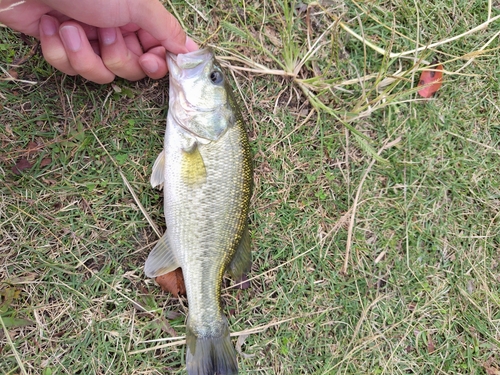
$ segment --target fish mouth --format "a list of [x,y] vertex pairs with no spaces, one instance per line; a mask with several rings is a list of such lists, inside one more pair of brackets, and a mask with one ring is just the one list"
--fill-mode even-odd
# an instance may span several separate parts
[[[168,52],[166,58],[169,71],[169,76],[170,94],[175,93],[175,96],[179,97],[181,102],[188,105],[188,107],[192,107],[192,105],[186,97],[182,83],[201,76],[206,66],[212,62],[214,55],[212,50],[209,46],[208,47],[191,52],[178,55]],[[203,111],[203,109],[197,108],[195,109]],[[207,109],[208,112],[213,109]]]
[[176,80],[183,79],[188,79],[197,76],[206,64],[212,60],[213,52],[209,46],[208,47],[191,52],[177,55],[167,52],[167,62],[171,77]]
[[[210,107],[205,101],[203,106],[199,106],[192,102],[191,98],[193,87],[192,82],[196,82],[201,77],[208,73],[204,71],[214,62],[214,54],[210,46],[202,49],[184,54],[177,55],[167,52],[167,62],[169,70],[170,100],[169,99],[170,108],[176,108],[176,110],[169,111],[169,115],[173,117],[176,123],[186,131],[191,134],[199,141],[204,144],[218,139],[221,132],[217,132],[217,134],[208,134],[200,129],[203,127],[192,126],[192,121],[197,122],[202,118],[211,117],[214,113],[219,111],[221,104],[217,103]],[[195,92],[195,96],[200,94]]]

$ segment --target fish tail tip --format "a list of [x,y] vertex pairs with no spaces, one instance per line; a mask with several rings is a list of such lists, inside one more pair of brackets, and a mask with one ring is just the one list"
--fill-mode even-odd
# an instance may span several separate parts
[[238,368],[235,349],[231,342],[227,324],[226,322],[221,335],[207,337],[205,336],[197,336],[188,328],[186,336],[187,348],[186,366],[188,375],[238,375]]

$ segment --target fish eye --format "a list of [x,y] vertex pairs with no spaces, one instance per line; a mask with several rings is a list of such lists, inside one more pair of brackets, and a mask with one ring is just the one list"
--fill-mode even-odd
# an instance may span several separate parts
[[210,79],[212,83],[218,85],[222,83],[223,81],[223,76],[221,72],[217,70],[215,70],[210,73]]

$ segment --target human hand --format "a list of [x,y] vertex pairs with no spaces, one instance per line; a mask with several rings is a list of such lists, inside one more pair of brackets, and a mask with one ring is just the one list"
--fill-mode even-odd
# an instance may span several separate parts
[[1,0],[0,5],[0,22],[16,30],[40,39],[43,54],[48,63],[68,75],[80,75],[87,79],[97,83],[109,83],[117,76],[130,80],[138,80],[147,76],[157,79],[163,77],[167,72],[165,50],[175,53],[184,53],[198,49],[197,45],[187,36],[176,19],[170,14],[158,0],[26,0],[22,3],[18,0]]

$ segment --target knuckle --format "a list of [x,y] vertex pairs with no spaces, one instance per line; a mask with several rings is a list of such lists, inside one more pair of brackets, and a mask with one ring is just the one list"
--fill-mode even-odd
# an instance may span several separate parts
[[115,57],[116,58],[103,59],[103,62],[106,67],[107,68],[112,71],[117,71],[121,70],[125,67],[126,63],[127,62],[123,60]]
[[101,57],[103,64],[109,69],[113,71],[118,71],[123,70],[126,66],[130,65],[132,58],[131,54],[128,50],[127,52],[121,51],[111,50],[107,51],[103,49]]
[[58,69],[61,67],[68,65],[69,60],[64,50],[54,50],[50,51],[43,51],[43,55],[46,61],[50,64]]
[[76,72],[76,73],[89,80],[97,83],[102,84],[109,83],[113,81],[115,77],[115,75],[107,69],[101,65],[97,64],[89,64],[87,65],[81,65],[77,67],[73,66],[73,68]]

